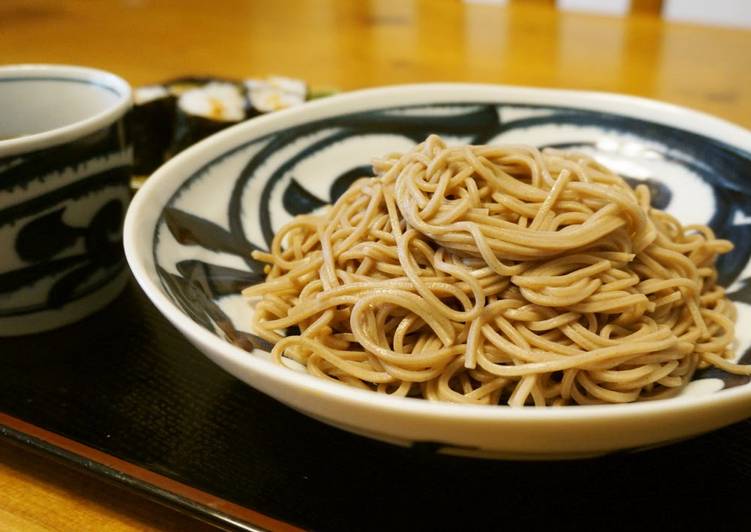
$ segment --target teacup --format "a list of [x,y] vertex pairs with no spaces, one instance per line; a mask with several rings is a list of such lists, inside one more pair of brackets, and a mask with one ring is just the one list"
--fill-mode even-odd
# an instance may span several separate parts
[[85,67],[53,65],[18,65],[0,67],[0,336],[22,335],[56,328],[80,319],[104,307],[120,293],[128,279],[122,248],[121,235],[123,216],[131,196],[129,185],[132,165],[132,150],[126,127],[126,116],[131,106],[131,90],[126,81],[110,73]]

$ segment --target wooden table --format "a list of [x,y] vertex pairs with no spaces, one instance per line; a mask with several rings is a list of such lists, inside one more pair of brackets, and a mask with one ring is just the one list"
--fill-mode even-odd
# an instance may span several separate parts
[[[136,86],[190,73],[238,77],[273,74],[304,78],[314,86],[347,89],[378,85],[426,81],[469,81],[616,91],[649,97],[697,108],[751,128],[751,32],[662,22],[654,8],[619,18],[557,12],[550,1],[511,1],[507,7],[446,1],[370,0],[247,1],[239,0],[135,0],[107,1],[77,0],[4,0],[0,5],[0,59],[2,63],[41,62],[80,64],[112,70]],[[24,450],[0,442],[0,529],[49,530],[113,529],[118,530],[197,530],[204,526],[188,518]],[[660,2],[637,2],[654,6]]]

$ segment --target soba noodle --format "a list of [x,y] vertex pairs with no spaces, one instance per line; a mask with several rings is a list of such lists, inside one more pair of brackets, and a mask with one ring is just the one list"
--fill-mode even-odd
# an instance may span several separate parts
[[313,375],[377,392],[461,403],[528,405],[556,405],[630,402],[672,396],[688,383],[697,368],[712,365],[730,372],[750,374],[749,367],[731,362],[736,310],[716,281],[715,257],[732,249],[732,243],[716,238],[709,226],[683,226],[667,213],[651,208],[648,187],[641,185],[632,190],[623,179],[584,154],[516,145],[447,147],[439,137],[432,136],[406,154],[392,154],[373,163],[378,177],[358,179],[325,213],[297,216],[276,234],[269,252],[253,252],[253,258],[267,263],[267,280],[242,292],[255,305],[253,327],[260,336],[275,344],[271,356],[282,365],[302,365]]

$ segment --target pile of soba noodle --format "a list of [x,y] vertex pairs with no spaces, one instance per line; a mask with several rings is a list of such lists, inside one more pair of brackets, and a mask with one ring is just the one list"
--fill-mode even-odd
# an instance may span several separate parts
[[702,225],[683,226],[667,213],[651,208],[647,187],[630,188],[622,178],[583,154],[515,145],[447,147],[439,137],[432,136],[406,154],[393,154],[373,163],[378,177],[358,179],[325,213],[297,216],[277,233],[269,253],[254,252],[253,257],[268,264],[266,282],[243,290],[255,308],[253,327],[257,334],[275,344],[271,356],[281,364],[299,363],[314,375],[377,392],[461,403],[527,405],[620,403],[671,396],[685,386],[697,368],[713,365],[731,372],[749,374],[749,367],[731,363],[735,310],[716,281],[715,257],[732,249],[731,242],[716,239],[711,229]]

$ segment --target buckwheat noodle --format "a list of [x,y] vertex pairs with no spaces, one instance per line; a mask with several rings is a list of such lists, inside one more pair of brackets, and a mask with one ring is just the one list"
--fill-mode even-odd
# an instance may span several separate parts
[[516,145],[449,147],[435,135],[407,153],[389,155],[373,163],[378,177],[358,179],[325,213],[297,216],[276,234],[269,252],[253,252],[253,258],[266,262],[267,281],[242,291],[254,306],[253,329],[273,344],[272,359],[289,366],[296,362],[316,376],[383,393],[462,403],[552,406],[556,405],[630,402],[672,396],[688,383],[697,368],[712,365],[733,373],[751,374],[750,367],[731,362],[736,310],[716,281],[715,257],[733,248],[704,225],[683,226],[667,213],[650,207],[649,189],[641,184],[632,190],[623,179],[584,154]]

